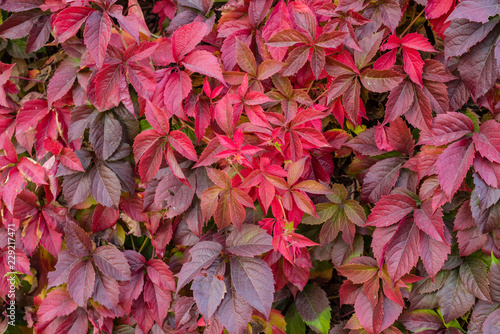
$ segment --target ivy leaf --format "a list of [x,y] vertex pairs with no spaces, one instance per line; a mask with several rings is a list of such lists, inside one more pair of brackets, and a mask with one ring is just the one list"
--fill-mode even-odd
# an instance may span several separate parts
[[500,163],[500,123],[494,120],[489,120],[481,124],[480,131],[479,133],[474,133],[473,138],[475,146],[478,152],[484,157],[491,161],[491,162]]
[[120,281],[125,281],[130,279],[130,268],[128,263],[125,257],[122,252],[115,247],[110,245],[105,245],[97,248],[93,254],[93,258],[97,267],[98,267],[100,271],[110,277]]
[[224,279],[225,268],[226,264],[217,259],[211,266],[201,272],[201,274],[195,278],[192,285],[193,295],[196,301],[198,307],[203,316],[207,319],[209,319],[213,316],[223,299],[226,293],[226,286]]
[[227,250],[231,253],[236,255],[249,257],[258,256],[272,249],[273,249],[272,241],[272,237],[259,227],[255,225],[243,224],[240,230],[233,230],[226,241]]
[[445,322],[448,323],[454,319],[464,315],[468,311],[471,309],[475,302],[474,296],[467,291],[458,274],[458,270],[453,270],[443,287],[437,292],[439,306]]
[[274,288],[274,284],[269,284],[274,282],[274,280],[272,272],[268,265],[262,260],[258,258],[236,257],[231,257],[231,276],[233,285],[237,293],[239,293],[243,299],[260,312],[261,312],[267,319],[270,313],[273,300]]
[[228,279],[225,280],[227,293],[226,294],[215,314],[215,316],[231,334],[244,334],[252,314],[252,308],[245,300],[242,296],[237,293],[230,283]]
[[379,161],[371,167],[365,177],[362,191],[362,195],[364,199],[374,203],[380,200],[381,196],[388,195],[395,184],[400,173],[400,169],[404,162],[401,158],[394,157]]
[[450,144],[439,157],[436,162],[437,171],[438,177],[441,187],[447,196],[451,199],[462,183],[469,169],[473,162],[474,156],[474,148],[470,139],[464,139]]
[[467,291],[478,298],[487,301],[491,301],[491,298],[489,288],[489,282],[487,272],[487,266],[482,260],[472,257],[468,257],[460,267],[459,271],[460,279],[463,283]]
[[418,251],[419,233],[418,229],[411,219],[407,219],[400,223],[396,232],[390,241],[387,243],[385,253],[385,259],[387,264],[387,268],[392,280],[397,281],[409,272],[417,263],[419,258]]
[[64,231],[65,233],[66,245],[70,253],[78,257],[84,257],[89,255],[93,251],[94,245],[88,235],[81,227],[77,225],[73,222],[69,222],[65,227]]
[[100,159],[106,160],[116,151],[122,140],[122,128],[119,121],[116,118],[112,112],[105,112],[97,115],[91,124],[90,129],[90,134],[89,138],[95,151]]
[[94,290],[95,278],[96,274],[92,264],[90,260],[80,261],[77,265],[75,265],[69,274],[68,279],[68,290],[70,294],[72,299],[81,307],[85,307],[87,305],[87,301],[91,296]]
[[91,183],[90,192],[94,199],[103,205],[113,208],[117,208],[119,203],[121,191],[121,187],[118,187],[120,181],[114,172],[103,164],[97,164],[91,171],[89,176]]
[[71,88],[76,79],[79,68],[79,62],[72,58],[66,58],[57,68],[53,76],[50,80],[47,89],[47,101],[49,105],[63,97]]
[[60,289],[56,289],[49,292],[42,302],[37,312],[38,317],[41,322],[47,323],[60,316],[64,316],[68,315],[77,309],[78,305],[70,296],[70,292]]
[[299,291],[297,295],[296,302],[297,311],[304,321],[307,324],[322,333],[326,334],[330,328],[331,310],[328,299],[324,290],[317,286],[312,284],[307,284],[303,291]]
[[107,12],[93,11],[87,18],[83,36],[84,36],[84,41],[90,54],[95,61],[97,67],[100,68],[104,62],[109,41],[111,34],[112,22]]
[[391,194],[382,197],[376,204],[369,216],[366,222],[365,226],[373,226],[386,227],[397,223],[416,208],[415,200],[406,195],[400,194]]
[[222,249],[222,245],[216,242],[212,241],[203,241],[198,243],[189,250],[190,255],[191,253],[192,260],[182,266],[181,271],[177,274],[178,280],[176,294],[183,287],[193,279],[200,271],[200,270],[208,268],[215,260],[219,255]]

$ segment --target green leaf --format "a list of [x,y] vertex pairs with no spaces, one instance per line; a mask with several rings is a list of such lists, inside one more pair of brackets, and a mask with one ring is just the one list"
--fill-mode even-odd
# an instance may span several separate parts
[[304,334],[306,333],[306,329],[304,321],[302,319],[298,313],[297,310],[295,303],[289,307],[289,308],[286,314],[285,319],[287,325],[286,328],[286,333],[289,334]]
[[330,307],[326,309],[319,315],[318,319],[311,321],[306,321],[306,325],[307,324],[314,330],[324,334],[327,334],[330,328],[331,313],[331,309]]
[[317,286],[312,284],[307,284],[303,291],[298,293],[296,301],[297,311],[304,321],[308,325],[317,332],[327,334],[330,328],[331,310],[327,296],[324,290]]

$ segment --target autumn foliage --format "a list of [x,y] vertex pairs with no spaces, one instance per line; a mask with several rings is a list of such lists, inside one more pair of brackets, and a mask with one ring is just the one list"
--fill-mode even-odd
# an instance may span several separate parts
[[18,333],[6,323],[10,284],[5,275],[16,274],[16,328],[43,334],[130,333],[256,333],[425,334],[500,333],[500,89],[500,2],[496,0],[232,0],[228,1],[198,0],[121,1],[113,0],[0,0],[2,19],[0,29],[0,259],[1,332]]

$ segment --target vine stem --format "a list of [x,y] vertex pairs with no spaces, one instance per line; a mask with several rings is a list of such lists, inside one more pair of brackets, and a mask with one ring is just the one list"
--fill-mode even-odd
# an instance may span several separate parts
[[14,76],[10,76],[10,78],[19,79],[31,81],[39,83],[45,83],[42,81],[38,80],[24,77]]
[[242,182],[243,182],[244,178],[243,177],[239,171],[233,164],[232,162],[229,162],[230,166],[234,169],[239,176]]
[[146,237],[146,238],[142,244],[138,252],[141,253],[142,251],[149,239],[149,237]]
[[413,25],[416,21],[425,11],[425,9],[421,11],[412,21],[409,25],[403,32],[400,36],[400,38],[404,36]]

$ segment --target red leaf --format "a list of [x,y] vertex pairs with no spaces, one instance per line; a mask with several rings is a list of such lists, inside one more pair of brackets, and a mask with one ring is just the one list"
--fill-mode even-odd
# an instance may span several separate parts
[[123,69],[122,64],[118,63],[113,64],[108,64],[103,67],[96,75],[94,80],[95,84],[95,93],[97,106],[101,111],[106,110],[118,105],[120,101],[120,81],[122,78],[123,73]]
[[484,157],[493,162],[500,163],[500,123],[494,120],[490,120],[481,124],[480,131],[479,133],[474,133],[473,137],[475,146],[478,152]]
[[77,77],[78,72],[79,68],[79,62],[73,58],[66,58],[57,68],[53,76],[50,80],[47,89],[47,101],[49,105],[63,97],[71,88]]
[[224,84],[225,82],[222,73],[221,67],[216,57],[212,54],[207,51],[201,50],[195,50],[181,60],[185,68],[191,71],[200,73],[214,78],[218,80]]
[[415,210],[414,215],[415,222],[418,228],[424,232],[437,241],[446,242],[444,235],[444,226],[442,210],[440,209],[434,211],[432,208],[432,201],[426,200],[421,204],[421,208]]
[[474,148],[470,139],[463,139],[450,145],[439,157],[436,163],[438,177],[441,186],[446,195],[451,199],[461,185],[469,169],[473,162],[474,156]]
[[138,170],[140,176],[144,183],[150,180],[155,176],[159,169],[161,164],[164,148],[164,140],[159,133],[154,130],[147,130],[142,132],[135,138],[134,145],[134,155],[137,161],[140,159]]
[[96,63],[97,68],[99,68],[103,65],[106,55],[107,48],[111,34],[112,22],[109,16],[106,12],[103,13],[99,11],[93,11],[87,18],[83,36],[84,36],[84,41],[90,54]]
[[402,52],[405,72],[409,74],[410,79],[421,87],[423,87],[422,73],[424,62],[421,57],[418,51],[411,48],[403,47]]
[[410,272],[411,269],[417,264],[419,257],[418,251],[419,235],[419,231],[415,224],[410,219],[404,220],[406,221],[401,222],[395,234],[386,246],[385,255],[384,255],[388,271],[393,281],[397,281]]
[[170,112],[176,114],[182,112],[183,108],[182,103],[192,89],[192,84],[191,79],[186,72],[182,71],[169,74],[164,87],[162,95],[165,105]]
[[77,309],[78,305],[71,298],[69,292],[61,289],[57,289],[52,291],[47,294],[46,298],[44,298],[37,312],[40,321],[47,323],[60,316],[64,316],[68,315]]
[[71,37],[76,35],[81,26],[86,20],[91,13],[95,11],[95,9],[88,7],[79,7],[75,6],[66,8],[59,12],[55,18],[52,23],[54,34],[58,43],[62,43]]
[[46,176],[45,175],[45,171],[42,166],[34,162],[33,160],[26,157],[22,157],[17,167],[18,169],[25,178],[39,185],[47,185],[47,182],[45,180]]
[[404,78],[405,77],[395,71],[389,70],[365,69],[361,74],[360,78],[362,83],[368,90],[380,93],[392,90],[401,83]]
[[91,296],[94,290],[95,277],[96,275],[92,264],[89,260],[85,260],[80,262],[73,268],[69,274],[68,279],[68,290],[72,298],[80,307],[84,307],[87,305],[87,301]]
[[74,170],[83,172],[86,170],[84,170],[80,161],[78,157],[75,153],[74,151],[69,148],[65,147],[63,147],[59,155],[59,158],[61,162],[64,166]]
[[110,245],[105,245],[97,248],[93,254],[93,258],[97,267],[98,267],[100,271],[114,279],[121,281],[125,281],[130,279],[130,268],[128,263],[125,257],[122,252],[115,247]]
[[371,167],[365,177],[362,192],[363,198],[374,203],[378,201],[383,195],[388,195],[395,184],[400,173],[401,166],[405,162],[400,158],[394,157],[379,161]]
[[168,140],[175,150],[180,153],[185,157],[193,161],[199,161],[194,147],[192,142],[185,133],[177,130],[169,132]]
[[23,133],[36,126],[41,119],[49,112],[47,101],[39,99],[30,100],[23,104],[17,116],[16,121],[16,134]]
[[99,204],[94,210],[92,217],[92,231],[93,233],[101,231],[111,227],[115,224],[119,217],[119,211],[114,209],[103,206]]
[[390,194],[382,197],[376,204],[368,218],[365,225],[370,226],[386,227],[397,223],[416,208],[416,204],[414,200],[408,196],[400,194]]
[[201,41],[205,35],[209,32],[208,27],[205,23],[201,22],[193,22],[183,26],[179,28],[173,33],[172,38],[172,46],[173,54],[175,61],[182,60],[184,56],[193,50]]

